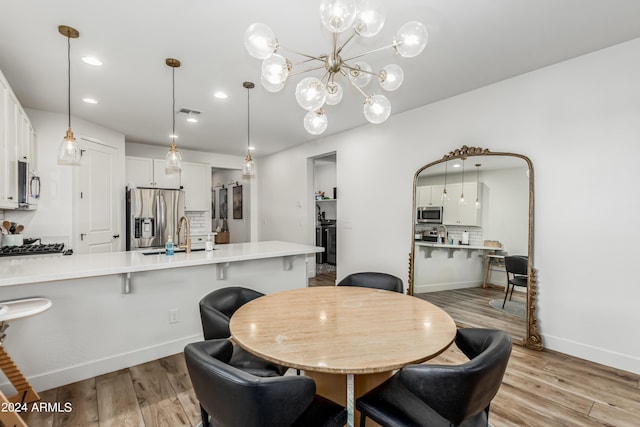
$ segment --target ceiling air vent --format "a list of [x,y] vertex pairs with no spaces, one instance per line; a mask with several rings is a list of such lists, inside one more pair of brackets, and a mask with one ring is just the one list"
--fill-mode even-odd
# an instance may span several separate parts
[[200,115],[201,113],[201,111],[196,110],[188,108],[183,107],[178,110],[179,115],[180,114],[191,115]]

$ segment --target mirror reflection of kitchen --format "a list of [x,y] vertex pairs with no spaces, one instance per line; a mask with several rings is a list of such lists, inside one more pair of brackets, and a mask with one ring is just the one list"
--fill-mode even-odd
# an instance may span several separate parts
[[[436,164],[422,171],[417,178],[415,198],[416,214],[415,235],[414,284],[413,293],[439,305],[444,303],[455,320],[471,326],[488,327],[479,312],[486,311],[487,317],[496,322],[500,315],[483,300],[482,304],[478,304],[482,295],[491,293],[502,304],[507,277],[502,260],[504,255],[528,255],[529,196],[528,185],[529,181],[527,164],[521,158],[505,156],[472,156],[465,159],[458,158]],[[525,318],[506,317],[502,328],[510,331],[515,338],[525,338]],[[525,304],[527,293],[517,288],[512,298]]]
[[326,250],[322,253],[318,253],[316,257],[316,274],[325,274],[335,276],[337,257],[337,226],[336,222],[337,214],[337,189],[336,156],[335,152],[314,159],[314,197],[316,213],[316,246],[321,246]]

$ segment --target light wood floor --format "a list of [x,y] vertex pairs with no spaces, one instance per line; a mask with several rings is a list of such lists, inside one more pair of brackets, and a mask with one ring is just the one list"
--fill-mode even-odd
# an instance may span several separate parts
[[[514,346],[503,384],[491,407],[490,423],[495,427],[508,426],[640,426],[640,376],[547,350],[538,353],[520,346]],[[72,403],[73,411],[69,413],[26,413],[24,417],[30,427],[79,426],[109,427],[138,426],[153,427],[196,426],[199,421],[199,410],[197,400],[193,392],[182,353],[40,393],[45,402]],[[467,358],[454,346],[428,363],[457,364],[464,362]],[[335,282],[335,277],[323,276],[315,284]]]
[[[483,288],[479,287],[419,294],[414,295],[428,301],[440,307],[451,315],[458,326],[473,327],[484,327],[504,330],[510,333],[515,340],[517,339],[523,342],[526,336],[526,320],[498,311],[489,305],[489,301],[493,299],[504,300],[504,290],[495,288]],[[526,295],[522,292],[513,292],[512,301],[525,301]]]

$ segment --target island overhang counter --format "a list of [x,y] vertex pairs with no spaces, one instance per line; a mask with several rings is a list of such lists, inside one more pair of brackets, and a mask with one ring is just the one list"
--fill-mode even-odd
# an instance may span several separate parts
[[[220,245],[212,252],[202,251],[187,253],[148,255],[135,251],[97,254],[76,254],[69,256],[27,256],[0,258],[0,302],[37,297],[49,298],[54,304],[41,314],[12,321],[4,345],[36,390],[45,390],[181,352],[186,344],[203,339],[197,302],[212,290],[230,286],[242,286],[267,293],[307,286],[307,256],[324,250],[315,246],[275,241]],[[0,388],[10,394],[9,383],[2,377]]]

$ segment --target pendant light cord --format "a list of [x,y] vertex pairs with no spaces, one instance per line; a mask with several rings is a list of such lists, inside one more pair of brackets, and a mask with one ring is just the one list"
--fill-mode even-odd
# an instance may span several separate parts
[[172,67],[172,142],[175,143],[176,136],[175,133],[175,67]]
[[247,148],[249,152],[250,146],[250,92],[251,88],[247,88]]
[[69,36],[67,37],[68,41],[68,127],[70,130],[71,126],[71,103],[70,99],[71,93],[71,80],[70,59],[70,38]]

